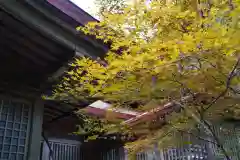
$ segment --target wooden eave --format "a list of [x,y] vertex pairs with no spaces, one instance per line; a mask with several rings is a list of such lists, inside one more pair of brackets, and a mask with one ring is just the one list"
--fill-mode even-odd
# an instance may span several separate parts
[[[45,0],[23,0],[19,1],[11,0],[0,0],[0,30],[1,34],[0,39],[0,73],[1,77],[0,82],[0,93],[6,95],[10,95],[14,97],[23,97],[30,100],[34,100],[51,87],[54,82],[48,80],[57,72],[77,55],[80,56],[88,56],[94,58],[103,56],[107,50],[106,47],[97,41],[82,34],[76,31],[75,27],[82,24],[63,12]],[[69,104],[54,102],[46,102],[44,114],[44,118],[46,122],[50,122],[73,112],[76,108],[81,107],[85,104],[79,102],[79,106],[74,106]]]

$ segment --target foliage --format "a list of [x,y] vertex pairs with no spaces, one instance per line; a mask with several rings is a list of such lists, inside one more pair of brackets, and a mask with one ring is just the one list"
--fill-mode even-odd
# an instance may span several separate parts
[[99,7],[99,15],[104,16],[104,14],[109,13],[117,13],[121,11],[124,7],[125,5],[126,7],[126,0],[95,0],[95,4]]
[[121,134],[126,135],[131,133],[129,131],[128,133],[128,128],[127,128],[123,125],[117,125],[116,123],[110,122],[109,121],[105,119],[101,119],[97,117],[88,116],[84,111],[80,110],[75,114],[83,121],[78,125],[78,131],[73,133],[77,135],[85,136],[84,139],[87,140],[91,140],[106,136],[104,135],[107,134],[114,134],[120,131],[121,131]]
[[240,9],[239,0],[228,1],[224,0],[218,1],[210,1],[206,0],[200,1],[194,0],[170,1],[153,1],[147,5],[141,0],[124,8],[121,14],[109,13],[101,23],[90,23],[83,28],[77,28],[86,34],[95,36],[96,38],[101,39],[106,43],[111,43],[111,47],[104,59],[93,59],[85,57],[77,58],[71,65],[74,69],[70,71],[55,91],[54,98],[68,99],[73,96],[77,99],[92,98],[99,98],[122,107],[131,107],[132,103],[140,104],[138,109],[150,102],[154,101],[156,105],[160,105],[166,102],[180,99],[187,95],[192,95],[200,93],[206,96],[191,103],[181,104],[181,108],[186,108],[182,112],[166,119],[167,125],[150,132],[140,140],[145,142],[138,146],[144,146],[150,143],[157,137],[161,137],[167,133],[172,133],[180,129],[187,130],[194,128],[196,124],[202,124],[207,130],[212,131],[210,124],[207,120],[214,120],[220,117],[220,119],[231,112],[237,111],[231,108],[230,112],[228,106],[235,106],[239,101],[232,97],[240,92],[236,88],[240,81],[238,74],[239,64],[240,38],[240,20],[239,22]]
[[75,133],[77,134],[91,136],[104,133],[105,129],[104,131],[104,124],[100,119],[87,116],[88,115],[84,115],[80,113],[78,113],[80,119],[84,120],[83,121],[78,127],[78,132]]

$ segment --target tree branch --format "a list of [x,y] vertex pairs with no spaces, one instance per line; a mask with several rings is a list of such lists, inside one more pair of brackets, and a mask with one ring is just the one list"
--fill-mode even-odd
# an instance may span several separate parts
[[235,71],[239,65],[240,61],[240,58],[238,58],[238,59],[232,70],[229,75],[227,79],[226,86],[225,90],[220,93],[208,106],[204,109],[204,113],[210,108],[211,108],[213,104],[214,104],[222,97],[226,94],[230,87],[231,81],[235,74]]
[[[178,83],[179,84],[184,88],[186,88],[188,93],[191,94],[191,95],[193,98],[194,99],[196,95],[197,94],[195,94],[190,90],[192,89],[190,89],[183,83],[174,78],[172,81]],[[202,116],[203,107],[201,105],[200,108],[201,106],[200,110],[197,106],[196,109],[197,111],[200,116]],[[175,74],[174,73],[173,77],[177,76]]]
[[[195,121],[201,125],[202,125],[203,129],[206,129],[213,137],[217,144],[217,145],[222,151],[227,160],[231,160],[227,152],[222,144],[220,140],[216,134],[212,127],[207,121],[202,118],[204,117],[201,117],[201,119],[196,116],[193,112],[186,110],[188,113],[189,111],[189,113]],[[182,106],[183,110],[185,107]]]
[[175,128],[177,131],[187,134],[191,135],[197,138],[197,139],[201,140],[214,144],[218,146],[219,145],[215,142],[204,138],[191,132],[186,131],[176,128]]
[[232,0],[228,0],[228,4],[231,11],[232,9],[233,11],[234,7]]
[[219,138],[216,134],[215,132],[211,126],[206,120],[202,120],[202,122],[203,122],[205,126],[208,126],[206,127],[210,130],[213,137],[217,144],[217,145],[222,151],[227,160],[231,160],[226,150],[221,142]]
[[[236,89],[232,88],[234,87],[229,86],[229,90],[230,90],[235,94],[240,94],[240,91]],[[226,84],[222,81],[217,80],[214,76],[211,77],[222,85],[224,85]]]

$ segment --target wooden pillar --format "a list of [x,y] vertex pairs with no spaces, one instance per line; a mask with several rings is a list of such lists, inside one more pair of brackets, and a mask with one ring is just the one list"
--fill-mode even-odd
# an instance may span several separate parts
[[124,149],[124,160],[128,160],[128,153],[127,149]]
[[42,100],[41,99],[37,99],[39,100],[36,100],[33,106],[32,119],[30,135],[30,137],[28,149],[28,159],[26,160],[39,160],[40,158],[40,152],[42,136],[41,137],[42,129],[43,115],[44,105]]
[[159,160],[164,160],[164,150],[162,149],[158,152],[160,152],[159,156]]
[[155,159],[158,160],[163,160],[159,157],[161,157],[161,151],[159,150],[158,143],[155,143],[154,146],[154,151]]

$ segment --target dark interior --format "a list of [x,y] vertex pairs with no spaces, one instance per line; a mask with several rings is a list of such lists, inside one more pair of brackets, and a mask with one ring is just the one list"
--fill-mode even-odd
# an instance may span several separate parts
[[20,87],[26,87],[38,90],[45,81],[55,72],[63,65],[63,63],[70,59],[74,56],[74,51],[67,48],[57,43],[45,36],[36,31],[27,25],[23,23],[1,9],[0,11],[1,16],[0,21],[0,62],[1,66],[0,71],[1,77],[0,82],[3,86]]

